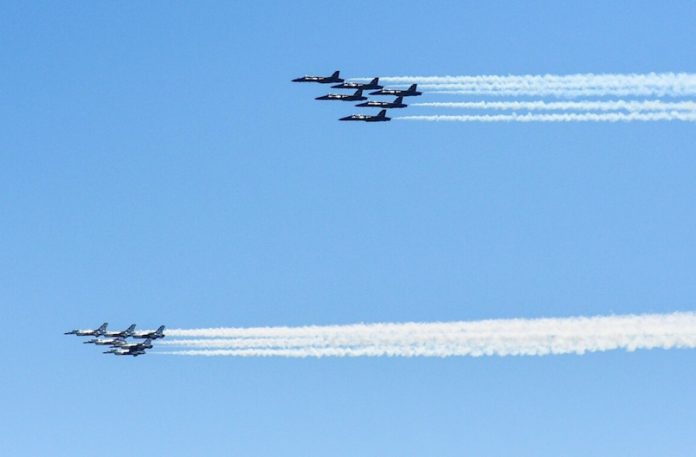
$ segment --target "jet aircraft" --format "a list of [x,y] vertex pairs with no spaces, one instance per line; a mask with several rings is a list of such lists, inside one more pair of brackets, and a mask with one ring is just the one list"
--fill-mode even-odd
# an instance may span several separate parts
[[370,93],[370,95],[385,95],[406,96],[419,96],[423,93],[416,90],[418,84],[412,84],[409,88],[405,90],[401,89],[383,89]]
[[354,94],[329,94],[314,98],[317,100],[329,100],[350,101],[358,101],[367,100],[367,97],[363,96],[363,89],[357,89]]
[[356,114],[338,119],[341,121],[353,121],[376,122],[380,122],[389,121],[392,119],[386,116],[386,109],[382,109],[377,115],[370,115]]
[[105,322],[101,326],[94,330],[74,330],[64,333],[66,335],[89,336],[94,336],[96,337],[105,335],[108,324],[109,323]]
[[83,342],[83,344],[92,344],[104,346],[110,346],[115,347],[120,346],[126,343],[126,339],[119,337],[114,338],[97,338],[89,340]]
[[136,324],[133,324],[126,329],[122,331],[111,332],[107,332],[103,333],[104,336],[111,337],[120,337],[125,338],[129,337],[133,335],[135,330]]
[[404,108],[409,105],[403,103],[403,96],[398,96],[395,100],[391,102],[387,102],[371,100],[366,102],[355,105],[358,107],[370,107],[389,108],[387,109],[396,108]]
[[156,331],[146,332],[136,332],[131,336],[134,338],[151,339],[155,339],[164,338],[164,333],[165,325],[161,325]]
[[369,83],[349,82],[344,82],[340,84],[334,85],[333,84],[332,88],[350,89],[376,90],[384,88],[382,85],[379,85],[379,78],[375,76]]
[[335,71],[331,76],[305,76],[298,78],[292,80],[292,82],[315,82],[324,84],[325,83],[341,83],[345,80],[339,77],[339,71]]
[[141,343],[137,343],[125,344],[113,349],[104,352],[104,354],[113,354],[119,356],[124,356],[128,355],[136,357],[139,355],[143,355],[146,353],[146,349],[152,349],[151,339],[147,339]]

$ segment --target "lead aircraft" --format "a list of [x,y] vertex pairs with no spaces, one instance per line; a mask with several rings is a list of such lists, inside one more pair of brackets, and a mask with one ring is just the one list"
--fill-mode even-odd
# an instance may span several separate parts
[[292,80],[292,82],[310,82],[323,83],[321,84],[328,83],[340,83],[344,82],[344,79],[340,78],[340,71],[336,71],[330,76],[305,76],[298,78]]
[[65,335],[88,336],[94,336],[96,337],[105,335],[105,333],[108,325],[107,321],[100,326],[96,329],[92,330],[79,330],[75,329],[64,333]]

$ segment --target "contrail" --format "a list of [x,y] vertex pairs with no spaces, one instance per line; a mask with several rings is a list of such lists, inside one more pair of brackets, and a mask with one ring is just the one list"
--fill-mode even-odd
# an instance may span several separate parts
[[364,324],[337,326],[236,328],[184,329],[168,331],[167,336],[190,337],[200,338],[161,342],[171,347],[185,347],[194,349],[164,352],[168,354],[198,356],[279,357],[369,357],[389,356],[410,357],[489,356],[575,354],[622,349],[630,351],[641,349],[696,348],[696,313],[686,313],[532,319],[508,319],[442,323]]
[[485,115],[419,115],[395,117],[394,120],[426,121],[433,122],[558,122],[625,122],[642,121],[646,122],[653,121],[675,121],[696,122],[696,112],[672,111],[662,111],[660,112],[603,113],[593,113],[589,112],[553,114],[535,114],[531,113],[519,114],[515,113],[509,114]]
[[382,82],[394,84],[407,84],[418,83],[425,90],[446,91],[450,93],[488,95],[550,95],[567,97],[601,95],[683,96],[696,94],[696,74],[686,73],[650,73],[646,74],[608,74],[534,75],[491,75],[449,76],[390,76],[381,78]]
[[490,110],[567,111],[618,111],[623,110],[632,112],[643,111],[667,111],[671,110],[688,111],[696,111],[696,101],[666,102],[659,100],[616,100],[614,101],[577,101],[557,102],[535,101],[483,101],[461,102],[433,102],[413,103],[409,106],[416,107],[449,108],[459,109]]

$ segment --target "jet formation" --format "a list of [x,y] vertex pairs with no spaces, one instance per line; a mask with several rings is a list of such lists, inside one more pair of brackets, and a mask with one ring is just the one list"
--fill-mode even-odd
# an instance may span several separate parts
[[[366,83],[345,81],[338,70],[329,76],[304,76],[292,80],[292,82],[313,82],[322,84],[331,83],[338,83],[330,87],[338,89],[351,89],[356,91],[351,94],[331,93],[314,98],[320,100],[351,102],[358,101],[363,102],[355,105],[362,108],[381,108],[377,115],[355,114],[340,118],[339,121],[386,122],[392,119],[386,115],[386,109],[394,109],[405,108],[409,106],[403,102],[403,97],[423,95],[417,89],[417,85],[413,84],[406,89],[386,88],[379,84],[379,76]],[[397,97],[391,101],[369,100],[362,92],[372,90],[368,95],[383,96],[392,96]]]
[[[104,322],[101,326],[93,330],[74,330],[64,333],[65,335],[90,336],[95,338],[84,341],[83,344],[93,344],[96,346],[107,346],[112,348],[102,353],[120,356],[131,356],[135,357],[146,354],[146,350],[153,348],[152,341],[158,339],[165,337],[164,332],[166,326],[162,325],[156,330],[139,332],[135,331],[136,325],[134,324],[121,331],[107,331],[108,323]],[[128,342],[127,338],[140,339],[145,340],[141,342]]]

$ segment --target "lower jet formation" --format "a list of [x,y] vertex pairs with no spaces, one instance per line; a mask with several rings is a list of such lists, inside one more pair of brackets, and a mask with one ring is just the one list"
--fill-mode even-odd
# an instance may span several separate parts
[[306,82],[329,83],[343,83],[345,80],[339,77],[340,71],[336,71],[330,76],[305,76],[298,78],[292,80],[292,82]]
[[412,84],[409,88],[404,90],[402,89],[383,89],[370,93],[370,95],[385,95],[406,96],[418,96],[422,95],[422,92],[417,91],[417,84]]
[[63,334],[67,335],[88,336],[93,336],[97,337],[105,335],[108,324],[106,322],[96,329],[92,330],[72,330]]
[[359,89],[353,94],[329,94],[314,98],[317,100],[329,100],[350,101],[358,101],[367,100],[367,97],[363,96],[363,89]]
[[341,121],[352,121],[375,122],[379,122],[390,121],[391,119],[390,117],[386,117],[386,109],[382,109],[377,115],[370,115],[356,114],[338,119]]
[[144,355],[146,353],[146,349],[152,349],[151,339],[147,339],[141,343],[129,343],[123,344],[118,347],[104,352],[104,354],[113,354],[117,356],[131,356],[136,357],[140,355]]
[[374,107],[391,109],[392,108],[405,108],[409,105],[403,103],[403,96],[398,96],[395,100],[391,102],[387,102],[371,100],[366,102],[355,105],[358,107]]
[[351,89],[376,90],[382,89],[384,87],[379,84],[379,78],[375,77],[368,83],[346,82],[332,86],[332,88]]

